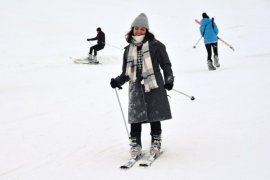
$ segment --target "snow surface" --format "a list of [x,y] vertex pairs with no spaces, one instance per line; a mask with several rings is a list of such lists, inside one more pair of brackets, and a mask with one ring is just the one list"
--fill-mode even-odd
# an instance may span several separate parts
[[[238,0],[233,2],[225,0],[184,1],[174,0],[143,0],[38,0],[0,0],[0,121],[0,180],[53,180],[126,179],[209,180],[270,180],[269,166],[270,158],[269,130],[270,82],[269,78],[270,56],[269,36],[270,2],[266,0]],[[128,157],[128,139],[115,92],[109,85],[110,78],[115,77],[121,73],[122,49],[126,44],[124,36],[128,31],[133,20],[140,12],[145,12],[149,19],[150,29],[166,46],[172,63],[175,76],[175,89],[194,96],[197,100],[191,101],[186,97],[173,91],[169,91],[173,120],[162,122],[164,154],[148,169],[136,166],[127,172],[118,168]],[[214,16],[220,31],[219,36],[234,46],[235,52],[220,42],[219,47],[221,68],[216,71],[208,72],[206,62],[206,52],[202,40],[196,49],[192,48],[200,37],[198,28],[193,19],[201,19],[201,12],[207,12],[210,17]],[[85,39],[96,35],[95,29],[100,26],[106,34],[108,45],[100,53],[102,65],[95,66],[74,64],[69,57],[82,57],[87,55],[90,45]],[[149,125],[145,124],[142,135],[143,149],[147,152],[150,145]],[[127,84],[118,92],[127,118]]]

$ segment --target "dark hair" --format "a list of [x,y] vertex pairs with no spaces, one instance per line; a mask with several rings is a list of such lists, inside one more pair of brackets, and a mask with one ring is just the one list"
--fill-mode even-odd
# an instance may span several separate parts
[[[153,34],[150,32],[149,31],[147,28],[146,31],[145,36],[143,42],[150,41],[154,39],[155,38],[154,34]],[[126,41],[129,43],[133,42],[132,41],[132,36],[134,35],[133,32],[134,27],[132,27],[130,31],[126,34]]]
[[208,17],[207,13],[203,12],[205,13],[202,13],[202,17],[204,18],[208,18],[209,20],[209,15]]
[[101,28],[99,27],[95,30],[100,31],[101,31]]

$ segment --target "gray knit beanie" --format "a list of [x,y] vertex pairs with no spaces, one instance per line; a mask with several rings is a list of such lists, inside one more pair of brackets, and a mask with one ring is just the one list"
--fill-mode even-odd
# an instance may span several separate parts
[[147,16],[143,13],[139,14],[141,15],[138,15],[131,25],[131,28],[135,26],[142,27],[147,28],[145,29],[149,29],[149,25]]

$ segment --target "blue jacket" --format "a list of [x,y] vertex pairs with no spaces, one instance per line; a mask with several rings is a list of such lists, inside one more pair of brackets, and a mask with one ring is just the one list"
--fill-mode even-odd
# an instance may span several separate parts
[[217,35],[219,32],[219,31],[216,24],[211,19],[207,18],[203,18],[200,23],[201,23],[200,28],[200,32],[201,34],[204,38],[204,43],[206,44],[210,43],[214,43],[218,41]]

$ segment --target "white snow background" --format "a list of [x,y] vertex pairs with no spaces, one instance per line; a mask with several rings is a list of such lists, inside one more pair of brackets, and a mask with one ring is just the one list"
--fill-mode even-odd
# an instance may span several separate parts
[[[270,24],[270,2],[266,0],[238,0],[233,2],[225,0],[184,1],[174,0],[41,0],[0,0],[0,174],[0,180],[71,180],[112,179],[125,180],[130,179],[185,180],[270,180],[269,164],[270,160],[269,128],[270,86],[269,72],[270,64]],[[125,35],[130,29],[130,25],[137,15],[142,12],[146,13],[149,19],[150,29],[158,39],[166,45],[175,76],[175,89],[194,96],[195,102],[174,91],[169,91],[173,119],[162,122],[164,154],[149,168],[143,168],[136,165],[131,169],[126,171],[118,168],[129,156],[129,142],[115,91],[109,85],[110,79],[119,75],[121,71],[123,48],[126,44]],[[214,17],[220,31],[219,36],[234,46],[235,52],[219,41],[219,52],[221,67],[215,71],[207,71],[206,51],[202,40],[194,50],[192,47],[200,37],[198,26],[194,21],[195,17],[200,20],[202,12],[207,12],[210,17]],[[69,57],[83,57],[87,55],[90,45],[86,38],[96,37],[96,27],[101,27],[106,34],[107,47],[98,53],[102,65],[86,65],[74,64]],[[127,118],[128,84],[118,91],[124,112]],[[149,124],[144,124],[142,135],[143,150],[147,152],[150,146]]]

